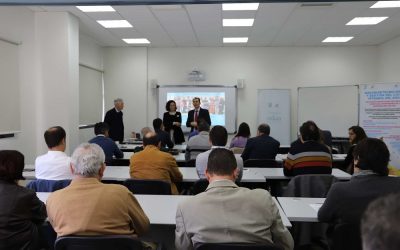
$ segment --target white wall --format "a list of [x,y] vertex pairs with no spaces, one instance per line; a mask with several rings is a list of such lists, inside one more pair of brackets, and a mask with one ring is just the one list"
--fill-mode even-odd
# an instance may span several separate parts
[[378,82],[400,82],[400,37],[391,40],[379,46],[378,45],[379,57],[379,63]]

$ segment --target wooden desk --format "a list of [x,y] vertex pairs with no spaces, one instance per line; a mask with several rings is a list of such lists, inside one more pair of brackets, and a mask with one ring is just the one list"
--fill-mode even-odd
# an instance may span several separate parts
[[[285,176],[283,172],[283,168],[247,168],[252,170],[259,174],[262,174],[268,180],[288,180],[294,177],[289,176]],[[339,169],[333,167],[332,171],[332,175],[334,176],[341,181],[350,180],[351,176],[351,175]]]
[[288,219],[292,222],[318,222],[318,211],[324,202],[326,198],[307,198],[285,197],[278,197],[279,204],[280,204],[284,212]]

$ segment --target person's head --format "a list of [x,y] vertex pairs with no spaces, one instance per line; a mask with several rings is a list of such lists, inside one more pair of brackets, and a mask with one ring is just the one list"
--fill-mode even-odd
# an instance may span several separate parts
[[109,127],[107,123],[101,122],[97,122],[99,123],[96,123],[94,127],[94,131],[95,135],[106,135],[104,136],[108,137]]
[[153,126],[154,130],[159,130],[163,129],[163,123],[162,119],[158,118],[157,118],[153,120]]
[[173,112],[176,111],[177,108],[176,103],[174,100],[169,100],[166,104],[166,110],[169,111]]
[[124,107],[124,103],[123,99],[119,98],[118,98],[114,100],[114,107],[119,111],[121,111]]
[[268,124],[264,123],[262,125],[261,123],[258,127],[257,131],[257,135],[269,135],[270,133],[270,126]]
[[379,249],[392,250],[396,250],[400,249],[400,228],[398,224],[400,220],[400,192],[395,194],[391,194],[387,196],[379,198],[369,204],[362,218],[361,225],[362,244],[364,250],[375,250]]
[[237,134],[236,133],[235,137],[239,136],[248,138],[249,136],[250,138],[250,129],[248,124],[244,122],[242,122],[239,126]]
[[18,151],[14,150],[0,150],[0,180],[2,180],[11,183],[15,183],[19,180],[21,180],[25,179],[22,174],[24,167],[24,155]]
[[215,146],[224,146],[226,145],[228,136],[227,131],[224,126],[216,125],[211,130],[209,134],[209,138],[212,145]]
[[74,175],[85,178],[94,177],[100,179],[102,178],[105,167],[105,155],[101,147],[96,144],[82,143],[75,149],[71,157],[71,170]]
[[194,97],[192,101],[194,108],[197,109],[200,107],[201,102],[199,97]]
[[365,138],[358,143],[355,147],[353,151],[354,163],[355,168],[355,172],[360,171],[357,169],[366,170],[371,170],[375,173],[384,176],[388,176],[388,165],[390,158],[390,154],[388,149],[385,143],[381,140],[374,138]]
[[155,132],[148,132],[143,138],[143,146],[145,147],[151,145],[155,146],[160,147],[161,143],[159,138]]
[[197,127],[199,132],[204,131],[210,131],[210,125],[203,119],[199,119],[198,123],[198,127]]
[[226,177],[226,179],[235,180],[237,176],[238,172],[237,167],[237,162],[235,157],[232,151],[224,148],[215,148],[210,152],[207,165],[206,174],[207,178],[209,181],[216,177]]
[[147,133],[152,132],[152,129],[148,127],[145,127],[141,129],[141,134],[143,139],[144,137]]
[[66,133],[64,129],[60,126],[55,126],[46,130],[44,134],[44,138],[47,145],[49,149],[58,148],[64,152],[66,144],[65,146]]
[[307,121],[303,123],[299,130],[300,130],[300,134],[302,142],[307,141],[313,141],[320,142],[321,140],[321,135],[320,130],[316,124],[312,121]]
[[360,141],[366,138],[367,138],[367,136],[363,128],[359,126],[353,126],[348,129],[349,139],[350,144],[356,144]]

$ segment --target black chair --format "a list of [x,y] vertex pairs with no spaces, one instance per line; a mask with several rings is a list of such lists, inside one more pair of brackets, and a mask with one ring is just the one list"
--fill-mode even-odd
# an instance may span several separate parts
[[360,226],[355,224],[349,224],[341,223],[343,224],[338,224],[334,227],[332,239],[332,245],[330,249],[335,250],[362,250],[362,242],[361,237]]
[[196,161],[196,159],[192,159],[188,161],[187,160],[185,166],[188,167],[195,167]]
[[123,185],[127,187],[132,193],[137,194],[142,194],[161,195],[171,195],[171,187],[170,183],[161,180],[139,179],[128,179],[123,182]]
[[282,248],[277,246],[277,245],[270,243],[261,244],[241,243],[202,243],[200,244],[196,244],[195,246],[195,250],[282,250]]
[[278,164],[275,159],[249,159],[245,161],[244,162],[244,166],[245,168],[248,167],[267,168],[275,168],[280,167]]
[[68,236],[60,237],[56,240],[55,245],[55,250],[107,250],[111,249],[126,250],[142,250],[143,248],[141,241],[130,236],[126,235],[104,235],[100,236]]
[[35,191],[36,192],[53,192],[57,190],[62,189],[69,185],[71,181],[72,180],[54,180],[36,179],[38,180],[33,180],[26,185],[26,187]]
[[191,188],[191,194],[194,195],[198,194],[205,191],[207,188],[209,184],[208,180],[206,179],[200,179],[196,181]]

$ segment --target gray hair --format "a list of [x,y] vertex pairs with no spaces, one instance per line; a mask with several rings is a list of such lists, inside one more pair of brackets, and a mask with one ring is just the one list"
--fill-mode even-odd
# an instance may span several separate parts
[[82,143],[75,149],[71,157],[71,162],[74,168],[76,175],[80,175],[86,177],[94,177],[98,175],[99,170],[103,165],[105,160],[105,156],[103,151],[101,147],[96,144]]
[[114,104],[121,102],[123,103],[123,99],[121,98],[117,98],[114,100]]

